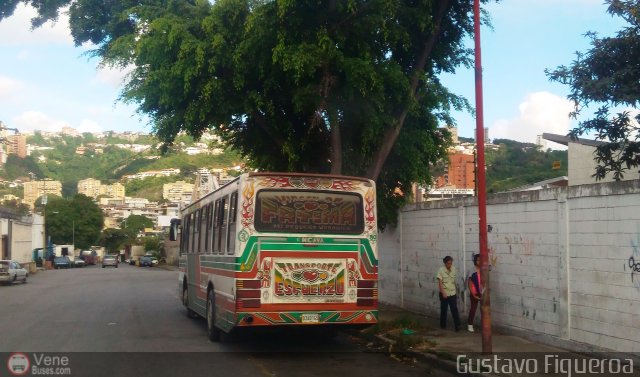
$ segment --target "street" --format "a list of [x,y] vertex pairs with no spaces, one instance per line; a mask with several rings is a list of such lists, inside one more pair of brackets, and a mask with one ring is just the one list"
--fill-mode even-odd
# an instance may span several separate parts
[[[207,341],[204,319],[189,319],[177,296],[177,272],[158,268],[140,268],[121,263],[119,268],[102,268],[98,265],[75,269],[42,271],[30,276],[27,283],[0,287],[0,364],[4,365],[9,353],[22,352],[34,361],[39,353],[68,357],[71,375],[111,376],[115,375],[272,376],[322,376],[344,374],[351,376],[446,376],[451,375],[417,362],[401,362],[384,352],[369,350],[363,342],[345,333],[340,333],[334,338],[322,337],[316,332],[283,330],[240,334],[217,344]],[[0,376],[6,375],[7,369],[1,365]]]

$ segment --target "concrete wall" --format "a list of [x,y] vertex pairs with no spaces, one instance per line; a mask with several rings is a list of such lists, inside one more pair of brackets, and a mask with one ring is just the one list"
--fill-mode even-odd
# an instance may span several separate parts
[[32,239],[32,223],[19,220],[2,218],[0,221],[0,235],[7,238],[7,250],[2,249],[2,256],[5,258],[9,258],[23,264],[28,263],[33,261],[32,252],[33,248]]
[[21,263],[28,263],[33,261],[32,230],[32,224],[22,223],[17,221],[13,221],[12,226],[12,230],[13,230],[11,238],[12,259]]
[[[488,236],[491,276],[492,319],[494,324],[545,335],[551,338],[573,341],[622,352],[640,352],[640,271],[640,240],[640,180],[514,193],[500,194],[488,197],[487,217],[491,230]],[[460,302],[462,319],[466,321],[466,285],[463,280],[473,268],[471,258],[478,250],[478,213],[475,201],[471,198],[422,203],[406,207],[400,212],[398,227],[381,233],[379,241],[380,269],[380,300],[416,311],[437,314],[439,310],[438,291],[435,276],[444,256],[451,255],[459,271]]]
[[44,219],[42,215],[37,214],[33,214],[32,217],[32,248],[41,248],[46,247],[44,240]]
[[[592,184],[596,182],[592,176],[595,172],[595,165],[594,160],[596,147],[570,142],[568,145],[568,176],[570,185],[577,185]],[[632,169],[625,172],[623,179],[626,180],[634,180],[640,178],[640,174],[636,169]],[[609,182],[613,182],[613,175],[609,174],[602,180],[598,183]]]

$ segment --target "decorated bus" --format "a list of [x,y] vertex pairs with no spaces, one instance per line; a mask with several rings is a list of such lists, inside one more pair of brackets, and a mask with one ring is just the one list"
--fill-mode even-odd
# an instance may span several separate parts
[[376,199],[374,182],[363,178],[327,175],[288,173],[246,173],[183,209],[180,218],[172,222],[170,239],[180,241],[179,274],[179,294],[189,317],[201,316],[206,319],[208,337],[214,341],[238,327],[270,326],[359,326],[377,323],[378,289]]

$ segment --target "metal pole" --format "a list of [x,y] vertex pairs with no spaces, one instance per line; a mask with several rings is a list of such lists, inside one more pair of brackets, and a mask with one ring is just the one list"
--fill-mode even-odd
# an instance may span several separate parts
[[486,354],[492,353],[492,338],[489,282],[490,283],[487,232],[486,196],[485,173],[484,136],[483,102],[482,79],[481,46],[480,41],[480,11],[479,0],[474,0],[474,31],[475,53],[475,81],[476,115],[477,175],[477,189],[479,221],[480,264],[482,286],[481,313],[482,352]]
[[46,231],[46,213],[47,197],[46,193],[42,196],[41,203],[43,207],[43,240],[42,261],[42,267],[46,269],[47,244]]

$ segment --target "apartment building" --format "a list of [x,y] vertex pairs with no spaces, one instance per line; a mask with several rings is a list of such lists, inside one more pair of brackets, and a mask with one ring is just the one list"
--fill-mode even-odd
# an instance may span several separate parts
[[82,194],[95,199],[100,195],[100,191],[101,183],[99,180],[91,178],[78,181],[77,188],[79,194]]
[[101,185],[100,190],[100,195],[104,195],[113,198],[117,199],[121,199],[125,198],[125,186],[120,183],[113,183],[115,184],[107,185]]
[[177,182],[165,184],[163,186],[163,199],[176,203],[189,203],[193,192],[194,186],[193,184],[182,181],[177,181]]
[[7,136],[7,155],[15,155],[21,158],[25,158],[27,155],[26,139],[26,135],[21,134],[11,135]]
[[459,189],[475,189],[475,158],[473,154],[459,153],[450,153],[446,173],[436,179],[436,188],[447,187]]
[[84,180],[79,181],[77,185],[78,193],[83,194],[94,199],[97,199],[101,195],[111,198],[120,200],[124,199],[125,195],[125,188],[123,184],[117,183],[109,185],[103,185],[100,180],[89,178]]
[[57,181],[49,180],[42,180],[38,181],[24,182],[24,197],[23,202],[31,207],[33,207],[35,203],[38,198],[44,195],[53,195],[62,196],[62,186],[61,182]]

